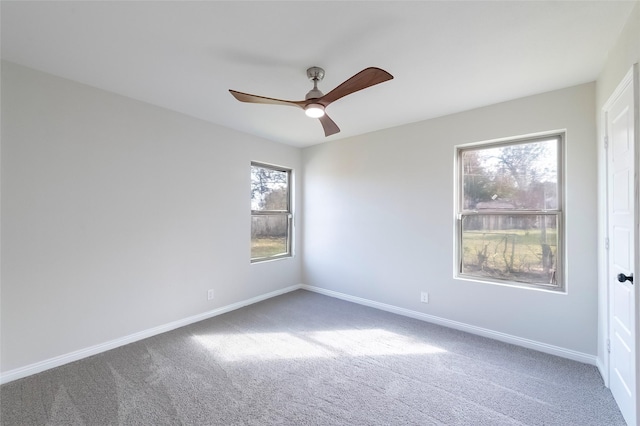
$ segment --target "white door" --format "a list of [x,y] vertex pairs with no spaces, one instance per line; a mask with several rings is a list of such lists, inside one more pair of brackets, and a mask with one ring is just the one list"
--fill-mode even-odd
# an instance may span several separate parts
[[607,200],[609,250],[608,255],[609,339],[610,350],[609,367],[609,383],[611,391],[628,425],[636,425],[638,420],[637,383],[637,334],[638,330],[637,317],[637,300],[636,296],[638,283],[633,282],[636,259],[635,254],[638,220],[635,214],[636,204],[635,188],[637,184],[635,172],[636,164],[635,106],[634,81],[634,73],[630,72],[605,107],[606,133],[608,142],[607,157],[608,201]]

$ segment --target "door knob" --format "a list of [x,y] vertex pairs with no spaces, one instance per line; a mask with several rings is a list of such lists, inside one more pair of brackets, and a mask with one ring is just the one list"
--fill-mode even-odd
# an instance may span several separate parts
[[628,280],[629,281],[633,284],[633,274],[632,274],[628,276],[622,273],[621,273],[617,275],[617,277],[618,281],[622,283]]

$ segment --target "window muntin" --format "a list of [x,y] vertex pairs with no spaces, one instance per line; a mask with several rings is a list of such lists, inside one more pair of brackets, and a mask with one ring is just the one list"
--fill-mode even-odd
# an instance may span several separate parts
[[257,163],[251,163],[251,261],[254,262],[291,256],[291,196],[290,192],[291,184],[291,170],[274,166]]
[[458,223],[458,261],[457,276],[487,281],[558,290],[563,290],[562,269],[562,183],[561,179],[562,135],[552,135],[543,137],[491,144],[476,145],[458,149],[459,178]]

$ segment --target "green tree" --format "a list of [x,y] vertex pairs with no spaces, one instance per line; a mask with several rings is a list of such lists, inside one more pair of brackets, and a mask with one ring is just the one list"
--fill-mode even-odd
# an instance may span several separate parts
[[268,195],[272,192],[279,189],[284,190],[288,184],[288,173],[286,172],[264,167],[256,166],[251,166],[251,191],[252,209],[264,210],[270,208],[266,205]]
[[478,202],[491,199],[493,193],[493,188],[494,184],[490,173],[481,160],[477,151],[466,151],[463,155],[464,181],[463,185],[465,209],[473,209]]
[[266,193],[264,197],[264,210],[287,210],[288,203],[289,203],[287,190],[283,187],[277,188]]
[[538,179],[538,170],[534,165],[545,152],[547,148],[545,144],[541,143],[528,143],[502,147],[499,151],[498,161],[509,173],[514,180],[519,190],[527,190],[530,184]]

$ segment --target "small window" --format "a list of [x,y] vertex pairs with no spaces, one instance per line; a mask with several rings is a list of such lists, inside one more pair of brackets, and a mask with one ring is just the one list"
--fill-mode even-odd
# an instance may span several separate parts
[[251,261],[255,262],[291,256],[291,234],[292,222],[290,189],[291,185],[291,170],[263,164],[251,163]]
[[462,278],[557,290],[563,290],[562,269],[563,246],[562,217],[562,134],[543,137],[462,147],[458,149],[458,161],[459,175],[458,183],[457,260],[457,275]]

